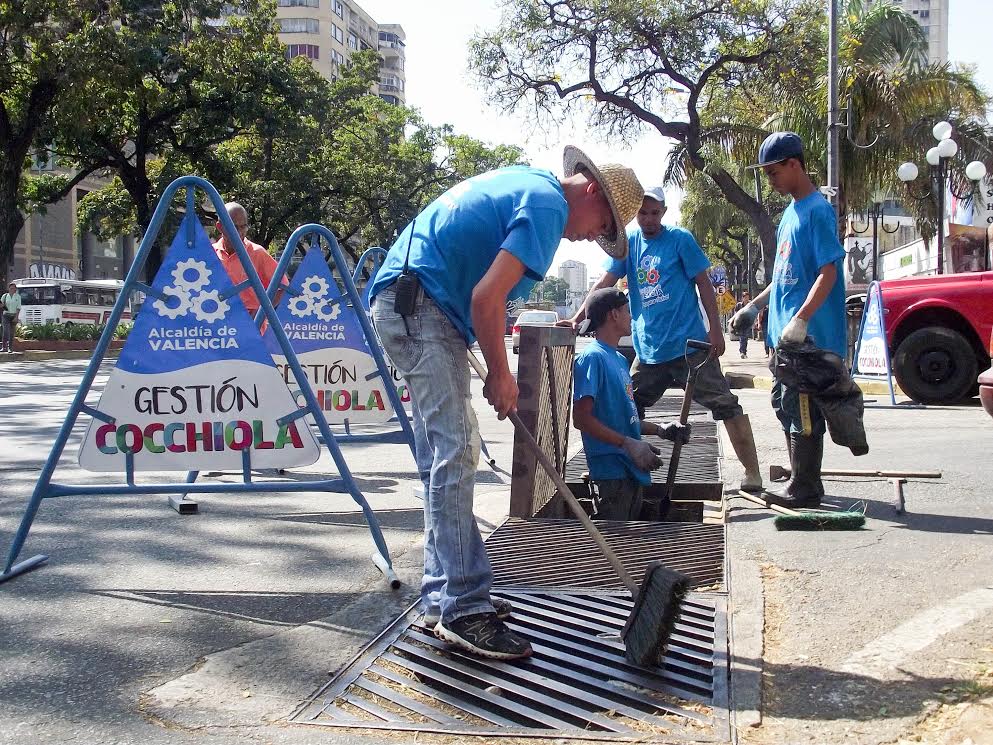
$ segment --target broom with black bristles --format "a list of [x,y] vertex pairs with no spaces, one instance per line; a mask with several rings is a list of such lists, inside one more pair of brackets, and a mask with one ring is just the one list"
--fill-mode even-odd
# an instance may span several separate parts
[[[625,647],[625,658],[637,666],[658,665],[665,647],[677,619],[681,603],[689,587],[690,578],[657,562],[649,563],[640,587],[633,579],[579,503],[547,455],[541,448],[514,410],[508,416],[520,435],[533,450],[537,459],[547,473],[574,514],[587,530],[634,599],[634,605],[621,634]],[[484,383],[487,377],[486,371],[472,351],[468,350],[469,363]]]

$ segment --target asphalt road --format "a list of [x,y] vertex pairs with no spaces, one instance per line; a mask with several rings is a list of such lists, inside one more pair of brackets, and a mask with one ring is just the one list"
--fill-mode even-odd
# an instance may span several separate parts
[[[45,501],[22,556],[49,553],[50,564],[0,587],[0,743],[307,742],[356,738],[287,725],[280,720],[413,600],[420,569],[421,521],[412,457],[403,445],[344,445],[346,459],[380,520],[404,588],[391,592],[369,559],[373,544],[350,497],[340,494],[205,495],[199,516],[178,516],[161,496],[67,497]],[[743,736],[762,742],[887,742],[910,730],[946,689],[967,681],[975,666],[990,658],[993,618],[983,589],[991,586],[990,450],[993,424],[978,407],[948,409],[869,409],[866,418],[873,452],[859,460],[829,445],[825,462],[840,467],[943,470],[940,482],[912,480],[907,486],[908,514],[897,516],[889,503],[893,487],[885,480],[830,479],[827,490],[838,503],[866,502],[869,528],[855,533],[777,533],[767,512],[734,509],[730,531],[731,556],[757,572],[765,609],[763,724]],[[5,551],[86,363],[4,363],[0,384],[0,548]],[[512,430],[484,407],[479,380],[474,380],[474,398],[484,438],[498,464],[480,466],[476,512],[485,531],[506,515]],[[753,420],[762,463],[782,461],[781,436],[764,391],[739,392]],[[79,431],[59,466],[57,481],[108,483],[112,477],[84,472],[74,464]],[[328,457],[291,478],[331,472]],[[736,462],[726,461],[726,474],[733,478]]]

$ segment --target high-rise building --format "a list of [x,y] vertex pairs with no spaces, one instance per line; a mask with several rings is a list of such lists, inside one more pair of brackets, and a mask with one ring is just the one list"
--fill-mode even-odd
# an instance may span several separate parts
[[927,34],[929,47],[928,56],[930,62],[946,62],[948,58],[948,17],[950,0],[891,0],[896,6],[901,7],[915,19],[924,29]]
[[559,265],[558,272],[558,277],[563,280],[569,285],[569,289],[571,293],[582,294],[586,292],[588,287],[587,280],[587,264],[573,260],[566,260]]
[[277,0],[277,20],[279,27],[279,39],[285,45],[288,57],[307,56],[323,76],[331,80],[336,78],[339,67],[345,63],[354,52],[371,49],[380,53],[380,78],[374,92],[392,103],[404,104],[405,100],[405,33],[399,24],[379,24],[360,6],[351,0]]

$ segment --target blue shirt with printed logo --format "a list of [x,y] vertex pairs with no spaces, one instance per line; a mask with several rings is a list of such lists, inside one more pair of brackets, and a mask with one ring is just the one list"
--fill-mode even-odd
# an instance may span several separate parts
[[843,268],[844,250],[838,236],[837,225],[834,209],[820,192],[816,191],[800,200],[792,202],[784,212],[777,231],[777,250],[771,283],[772,287],[769,304],[768,332],[772,345],[776,345],[784,329],[806,300],[821,268],[834,263],[837,273],[837,278],[827,299],[808,321],[808,332],[817,346],[845,357],[847,352],[847,333],[845,309],[845,284]]
[[614,276],[627,276],[631,307],[633,344],[639,360],[651,364],[659,364],[683,356],[687,338],[706,340],[707,334],[700,308],[695,281],[696,276],[710,267],[710,263],[690,232],[680,227],[663,226],[659,234],[647,239],[639,227],[628,232],[629,254],[625,260],[609,260],[604,268]]
[[523,166],[513,166],[484,173],[454,186],[425,208],[401,234],[391,248],[373,283],[370,299],[394,282],[401,273],[409,251],[409,269],[417,274],[424,289],[471,345],[475,339],[470,310],[473,289],[490,267],[502,248],[524,263],[525,274],[508,295],[508,301],[526,299],[535,283],[543,279],[563,235],[568,214],[568,205],[558,180],[551,172]]
[[[633,389],[626,359],[618,350],[595,339],[574,360],[574,402],[588,396],[593,398],[593,416],[604,425],[624,436],[640,439],[641,426],[633,396]],[[637,468],[622,448],[607,443],[583,432],[582,438],[590,475],[593,480],[622,479],[633,479],[643,484],[651,483],[650,474]]]

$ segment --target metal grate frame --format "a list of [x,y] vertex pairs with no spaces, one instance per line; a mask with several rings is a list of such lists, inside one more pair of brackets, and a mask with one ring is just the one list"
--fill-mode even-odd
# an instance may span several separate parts
[[728,715],[726,614],[724,596],[688,595],[661,667],[637,668],[626,661],[618,635],[631,609],[630,597],[626,594],[504,593],[496,594],[513,602],[515,611],[508,625],[531,639],[535,654],[529,660],[510,662],[487,661],[459,653],[434,637],[420,622],[421,616],[413,607],[290,717],[296,723],[343,728],[398,730],[484,736],[533,736],[578,739],[642,740],[664,736],[667,742],[727,742],[730,738]]

